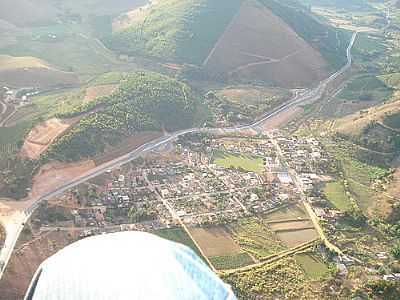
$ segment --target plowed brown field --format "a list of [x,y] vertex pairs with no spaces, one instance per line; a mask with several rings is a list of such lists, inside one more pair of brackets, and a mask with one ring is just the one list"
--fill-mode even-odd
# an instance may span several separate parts
[[229,74],[234,77],[262,80],[284,87],[300,87],[307,86],[326,77],[328,73],[328,68],[327,64],[320,54],[293,31],[288,25],[266,8],[254,2],[246,1],[238,14],[217,43],[204,64],[209,73],[216,75]]

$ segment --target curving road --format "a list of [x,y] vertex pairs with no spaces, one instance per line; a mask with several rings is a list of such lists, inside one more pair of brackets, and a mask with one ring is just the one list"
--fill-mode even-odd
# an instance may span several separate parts
[[17,212],[12,221],[5,224],[6,232],[6,240],[4,246],[0,252],[0,280],[9,261],[14,248],[25,223],[41,202],[61,194],[67,190],[72,188],[88,180],[98,176],[104,173],[108,170],[121,166],[161,146],[189,133],[197,133],[201,132],[213,134],[239,132],[243,130],[254,129],[273,117],[291,108],[302,104],[314,102],[322,98],[329,84],[333,82],[338,77],[344,73],[351,67],[352,61],[351,52],[358,32],[354,32],[347,49],[347,63],[339,70],[328,78],[320,82],[318,86],[301,94],[296,95],[294,98],[286,102],[264,115],[258,120],[252,124],[227,128],[194,128],[181,130],[162,137],[147,143],[129,153],[95,168],[60,187],[36,199],[33,199],[33,204],[23,212]]

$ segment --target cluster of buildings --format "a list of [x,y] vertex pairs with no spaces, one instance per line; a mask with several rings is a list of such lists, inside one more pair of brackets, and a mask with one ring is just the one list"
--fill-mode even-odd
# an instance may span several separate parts
[[20,106],[27,105],[32,103],[32,97],[39,94],[41,92],[38,90],[33,88],[21,89],[13,89],[5,86],[3,87],[4,95],[4,102],[18,106]]
[[[155,160],[147,160],[142,164],[129,164],[118,170],[110,171],[102,176],[104,182],[86,183],[86,192],[76,192],[75,197],[80,199],[80,208],[73,211],[75,227],[104,227],[123,226],[127,228],[144,226],[148,230],[166,228],[177,225],[182,222],[189,226],[209,224],[219,224],[234,221],[246,216],[264,213],[284,205],[301,201],[300,192],[296,187],[289,169],[301,167],[300,179],[304,185],[312,185],[322,171],[318,169],[318,162],[323,156],[323,152],[316,140],[306,140],[277,136],[247,137],[229,137],[225,138],[207,137],[207,143],[203,144],[198,141],[190,141],[177,145],[174,159],[164,159],[160,157]],[[261,159],[262,164],[257,172],[218,164],[214,159],[215,152],[234,154]],[[277,153],[277,143],[286,159],[290,165],[285,164]]]

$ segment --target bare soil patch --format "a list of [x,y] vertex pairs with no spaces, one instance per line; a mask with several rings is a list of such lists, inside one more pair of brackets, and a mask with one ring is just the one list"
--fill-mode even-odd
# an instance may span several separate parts
[[30,199],[43,195],[48,192],[53,191],[67,182],[80,176],[86,172],[94,168],[95,164],[92,160],[82,161],[83,162],[72,163],[52,162],[47,164],[42,167],[38,173],[33,179],[33,185],[32,190],[29,196]]
[[56,118],[52,118],[47,121],[36,126],[32,129],[26,138],[23,146],[21,150],[21,155],[28,158],[33,159],[37,159],[48,147],[53,141],[79,120],[79,118],[74,118],[70,119],[62,120]]
[[218,226],[219,227],[197,228],[191,228],[189,229],[193,237],[199,245],[202,250],[206,256],[225,256],[229,255],[238,254],[242,252],[238,244],[236,244],[232,237],[224,227]]
[[14,251],[0,284],[0,300],[16,300],[23,299],[24,295],[35,272],[41,263],[47,258],[77,239],[78,232],[53,231],[49,233],[43,233],[27,242],[25,246],[19,240],[16,249],[20,249],[15,252]]
[[269,227],[274,231],[284,231],[297,230],[313,228],[313,225],[311,221],[297,221],[295,222],[291,222],[277,223],[269,224]]
[[306,230],[291,231],[277,232],[276,234],[278,237],[287,247],[292,248],[313,240],[317,238],[318,238],[318,233],[313,229],[304,229]]
[[272,117],[264,122],[260,126],[264,131],[268,131],[274,129],[279,128],[285,125],[303,113],[303,108],[299,107],[292,107],[292,108],[285,110],[287,111],[282,112],[277,115]]
[[307,86],[328,76],[329,67],[319,52],[312,47],[294,32],[288,25],[266,8],[254,2],[246,1],[235,19],[227,29],[218,42],[204,64],[209,73],[218,76],[228,73],[232,77],[262,80],[283,87],[300,87]]
[[275,221],[291,219],[296,219],[301,218],[301,219],[309,217],[305,211],[304,207],[301,205],[293,205],[288,207],[282,208],[278,210],[268,214],[263,217],[266,221]]
[[92,86],[87,88],[86,90],[86,94],[84,100],[85,103],[89,102],[99,97],[108,96],[112,94],[118,87],[118,85],[116,84],[108,84],[110,85],[106,85]]
[[382,122],[385,116],[396,113],[400,111],[400,99],[386,104],[370,108],[364,112],[358,112],[354,114],[344,117],[336,121],[335,129],[341,133],[350,134],[355,134],[360,133],[363,128],[372,122]]

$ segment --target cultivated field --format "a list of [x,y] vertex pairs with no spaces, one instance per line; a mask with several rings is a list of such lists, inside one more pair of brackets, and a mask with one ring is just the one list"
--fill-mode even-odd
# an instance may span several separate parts
[[168,240],[175,242],[180,243],[187,246],[197,253],[197,254],[201,256],[200,252],[196,246],[193,241],[184,229],[180,228],[175,228],[171,229],[164,229],[153,232],[156,235]]
[[206,256],[225,256],[239,254],[241,250],[238,244],[236,244],[227,230],[223,227],[209,227],[205,228],[201,227],[195,227],[189,229],[193,237],[199,245],[202,250]]
[[301,219],[308,218],[308,216],[305,211],[305,210],[302,205],[293,205],[288,207],[282,208],[266,215],[262,218],[266,221],[275,221],[291,219]]
[[275,234],[264,224],[260,221],[251,217],[250,219],[243,219],[237,222],[230,224],[229,227],[233,238],[240,246],[243,250],[250,254],[257,259],[261,259],[284,250],[287,248],[280,242]]
[[194,227],[189,229],[193,237],[196,241],[203,252],[208,258],[214,267],[219,270],[234,269],[252,264],[254,261],[250,255],[242,250],[240,246],[236,243],[226,228],[222,226],[216,226],[212,227]]
[[267,9],[262,6],[251,1],[246,1],[242,6],[240,12],[226,30],[207,59],[204,64],[209,73],[218,75],[229,73],[231,77],[253,79],[272,83],[284,87],[292,87],[307,86],[326,77],[328,67],[321,55],[294,32],[289,26]]
[[3,55],[0,55],[0,84],[15,87],[36,87],[45,88],[64,87],[75,86],[79,84],[79,80],[75,74],[71,72],[65,72],[57,70],[44,61],[33,57],[15,57]]
[[310,221],[306,221],[300,220],[302,221],[291,221],[287,222],[273,223],[269,224],[269,228],[273,231],[275,232],[299,230],[307,229],[311,229],[314,228],[313,223],[309,220]]
[[292,248],[313,240],[317,238],[318,234],[315,229],[305,210],[301,204],[298,204],[283,208],[263,216],[263,219],[266,224],[274,233],[278,240],[287,248]]
[[318,233],[313,229],[296,230],[293,227],[293,231],[287,231],[277,232],[276,234],[278,237],[283,243],[285,245],[289,248],[292,248],[311,241],[317,238],[318,238]]

